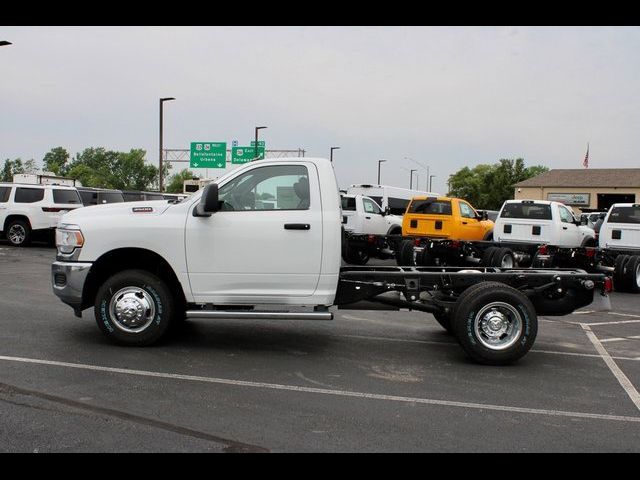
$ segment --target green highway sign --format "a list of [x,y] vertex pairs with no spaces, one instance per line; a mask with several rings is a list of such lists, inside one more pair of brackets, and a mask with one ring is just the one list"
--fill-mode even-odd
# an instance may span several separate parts
[[190,168],[226,168],[226,142],[191,142],[190,155]]
[[[258,141],[258,146],[264,148],[265,146],[265,141]],[[256,141],[251,141],[250,145],[253,146],[255,146]]]
[[[231,164],[241,164],[249,162],[255,159],[256,155],[255,146],[248,147],[244,146],[240,146],[236,147],[232,147],[232,155]],[[264,158],[265,154],[264,146],[259,146],[258,150],[258,154],[260,158]]]

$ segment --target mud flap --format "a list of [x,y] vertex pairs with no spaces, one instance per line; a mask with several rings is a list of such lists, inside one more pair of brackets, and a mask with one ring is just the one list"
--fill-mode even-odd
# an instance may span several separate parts
[[602,294],[595,291],[593,302],[585,308],[595,311],[609,311],[613,308],[611,306],[610,296],[607,294]]

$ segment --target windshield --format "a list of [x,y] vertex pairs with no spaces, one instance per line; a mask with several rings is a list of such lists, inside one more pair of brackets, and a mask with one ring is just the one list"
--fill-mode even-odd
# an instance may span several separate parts
[[608,222],[613,223],[621,223],[640,224],[640,206],[627,206],[625,207],[614,207],[611,212],[609,217]]
[[506,203],[504,206],[500,214],[500,218],[517,218],[524,219],[547,220],[552,220],[551,206],[547,204],[525,203]]

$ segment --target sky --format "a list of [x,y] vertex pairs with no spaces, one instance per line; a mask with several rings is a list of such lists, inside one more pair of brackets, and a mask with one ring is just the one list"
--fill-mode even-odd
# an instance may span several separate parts
[[[90,146],[116,150],[145,149],[149,163],[158,163],[158,98],[177,97],[164,108],[164,148],[187,149],[192,141],[250,143],[256,126],[268,126],[259,133],[269,149],[304,149],[307,156],[329,157],[330,147],[341,146],[334,154],[334,167],[341,188],[354,183],[376,183],[379,159],[383,159],[380,183],[409,188],[410,169],[418,169],[418,188],[426,188],[427,166],[433,178],[432,191],[446,193],[448,176],[463,167],[496,162],[502,158],[524,158],[527,165],[545,165],[551,168],[581,168],[588,142],[591,168],[640,167],[636,159],[640,145],[640,27],[12,27],[0,27],[0,37],[13,45],[0,47],[0,160],[17,158],[41,160],[47,151],[61,145],[73,155]],[[174,173],[187,164],[174,164]],[[215,171],[197,173],[219,176]]]

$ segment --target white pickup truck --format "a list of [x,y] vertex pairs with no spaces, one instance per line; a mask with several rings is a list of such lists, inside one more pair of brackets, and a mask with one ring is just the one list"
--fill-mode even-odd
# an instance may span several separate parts
[[359,194],[341,194],[342,224],[346,235],[343,246],[343,259],[348,263],[355,265],[365,265],[371,256],[383,259],[394,257],[394,252],[387,246],[381,249],[357,248],[350,239],[365,237],[369,235],[375,236],[402,235],[402,215],[389,214],[389,208],[383,210],[372,198]]
[[332,320],[331,306],[350,309],[409,309],[431,313],[442,326],[454,333],[462,348],[476,361],[489,364],[508,364],[523,356],[532,346],[537,333],[537,315],[566,315],[597,300],[607,303],[611,280],[604,275],[572,270],[531,271],[514,269],[486,268],[347,267],[341,269],[341,203],[332,163],[325,159],[298,158],[251,162],[231,172],[181,202],[137,202],[110,204],[83,208],[63,215],[57,230],[57,257],[51,268],[53,292],[80,316],[83,310],[93,306],[97,325],[110,340],[120,344],[139,346],[155,343],[186,318],[283,319]]

